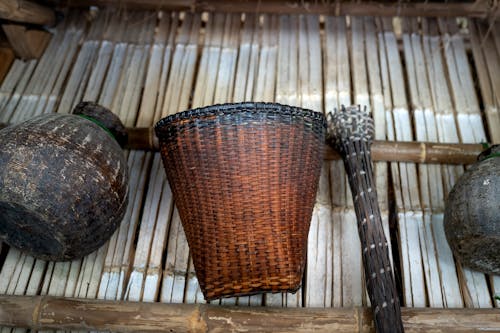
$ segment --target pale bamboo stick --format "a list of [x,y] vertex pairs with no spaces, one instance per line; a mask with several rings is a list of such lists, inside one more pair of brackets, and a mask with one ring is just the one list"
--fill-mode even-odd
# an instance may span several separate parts
[[70,69],[73,64],[75,55],[79,49],[80,40],[83,34],[83,27],[77,27],[76,31],[72,31],[72,35],[69,44],[69,49],[66,54],[66,56],[59,75],[49,96],[43,113],[51,113],[56,111],[56,105],[58,102],[65,82],[69,74]]
[[[424,211],[424,243],[428,247],[430,255],[424,261],[424,265],[428,264],[432,269],[425,270],[430,287],[436,279],[436,273],[440,274],[441,294],[429,293],[429,305],[434,306],[460,307],[464,304],[459,289],[457,276],[452,255],[445,238],[444,231],[442,227],[442,213],[444,206],[443,198],[444,190],[442,182],[434,180],[443,178],[441,171],[437,166],[430,166],[426,168],[420,167],[422,174],[421,188],[426,190],[422,195],[424,208],[431,209]],[[423,63],[417,64],[420,70],[418,82],[421,99],[424,103],[424,109],[420,117],[425,123],[426,132],[418,135],[416,139],[425,138],[432,141],[439,141],[437,120],[435,115],[436,101],[435,93],[431,91],[434,68],[432,58],[429,58],[429,36],[425,33],[422,38],[416,35],[411,35],[416,59]],[[436,272],[434,268],[434,260],[439,270]],[[431,255],[434,247],[435,257]],[[430,240],[434,238],[434,243]]]
[[15,121],[16,123],[18,116],[14,113],[18,105],[20,100],[24,93],[27,85],[36,66],[39,60],[31,60],[27,62],[26,70],[25,69],[21,78],[9,100],[2,111],[4,119],[14,123]]
[[[194,15],[186,14],[180,33],[177,37],[175,52],[173,56],[171,69],[164,102],[162,116],[166,116],[188,108],[189,96],[194,82],[194,65],[196,61],[198,36],[201,20],[200,15]],[[186,285],[186,280],[188,273],[189,251],[186,238],[180,224],[180,220],[176,208],[170,222],[170,225],[166,242],[167,248],[165,259],[161,290],[159,290],[160,300],[163,302],[174,302],[178,303],[184,301],[184,292]],[[158,163],[157,169],[153,171],[164,176],[163,163]],[[162,259],[158,253],[158,261]],[[169,195],[168,192],[161,195]],[[190,299],[189,294],[185,298]]]
[[[324,57],[324,65],[325,89],[324,96],[325,110],[330,111],[339,108],[338,71],[338,62],[337,27],[339,19],[329,16],[325,20]],[[341,227],[341,223],[339,213],[332,210],[332,272],[332,306],[339,307],[342,305],[342,286]],[[340,210],[334,206],[338,198],[344,195],[344,188],[341,188],[340,194],[334,182],[337,178],[335,172],[341,172],[342,168],[340,161],[336,163],[329,163],[331,183],[331,199],[332,209]],[[346,175],[342,175],[343,181]]]
[[[152,173],[149,178],[149,189],[144,200],[144,212],[141,220],[135,255],[134,253],[133,267],[127,285],[124,298],[130,300],[138,301],[143,299],[143,292],[147,294],[150,301],[156,300],[158,286],[156,282],[152,287],[144,285],[145,276],[149,258],[151,252],[156,251],[162,252],[163,244],[158,244],[158,248],[151,247],[154,236],[161,237],[166,232],[155,234],[154,232],[156,227],[161,224],[166,225],[165,220],[158,217],[158,224],[157,221],[157,213],[163,182],[160,178],[164,175],[159,175],[160,180],[155,176],[159,173]],[[166,76],[163,72],[168,71],[169,63],[162,64],[164,57],[165,43],[169,33],[170,21],[170,16],[160,15],[159,30],[155,39],[155,43],[152,47],[151,56],[148,67],[139,115],[140,116],[136,124],[145,126],[153,124],[155,117],[155,110],[160,107],[163,103],[162,97],[158,95],[158,101],[156,97],[159,90],[161,76],[166,80]],[[160,161],[158,153],[154,158],[152,170],[156,170]],[[151,294],[155,296],[151,300]],[[162,67],[162,71],[157,69]],[[159,284],[159,279],[157,276],[157,281]]]
[[[498,68],[499,64],[489,57],[487,59],[482,46],[490,47],[492,41],[489,37],[483,35],[485,29],[480,29],[481,23],[474,20],[469,20],[470,36],[476,72],[478,79],[485,110],[490,137],[493,143],[500,143],[500,131],[497,130],[500,128],[500,105],[497,98],[498,94],[494,89],[493,81],[490,76],[491,69],[488,67],[492,65]],[[490,51],[490,54],[494,53]]]
[[[323,168],[321,173],[318,191],[311,221],[308,239],[308,256],[306,268],[306,283],[302,290],[305,297],[305,305],[323,307],[331,305],[332,262],[331,255],[331,214],[329,180],[329,168]],[[322,77],[322,63],[321,46],[319,32],[319,18],[314,15],[298,16],[298,21],[294,22],[295,34],[292,35],[291,52],[298,53],[298,76],[295,76],[298,90],[292,85],[286,95],[292,95],[296,89],[298,96],[298,104],[302,107],[323,113],[323,106],[321,102],[323,90]],[[302,301],[290,293],[287,297],[287,306],[301,306]],[[289,63],[288,67],[293,67],[294,63]]]
[[12,64],[9,71],[3,80],[0,89],[0,108],[3,112],[1,113],[0,120],[6,122],[10,119],[10,115],[2,109],[6,106],[15,90],[16,86],[21,79],[24,71],[28,64],[28,62],[23,61],[17,58]]
[[[131,174],[131,187],[137,189],[129,197],[129,204],[123,220],[117,232],[115,248],[110,252],[108,247],[107,257],[112,257],[110,266],[104,266],[103,279],[108,281],[107,286],[100,289],[100,295],[107,299],[122,299],[130,272],[131,265],[130,261],[133,249],[135,235],[140,213],[146,180],[149,173],[152,157],[150,153],[138,152],[133,152],[128,155]],[[130,64],[122,74],[122,80],[127,82],[119,86],[114,98],[114,109],[118,114],[124,124],[132,125],[136,123],[136,118],[142,118],[141,114],[135,114],[138,108],[140,95],[145,78],[146,63],[148,59],[150,45],[153,35],[152,22],[155,22],[156,16],[149,13],[139,13],[128,15],[129,23],[138,25],[127,38],[130,42],[125,62]],[[136,186],[132,187],[133,181],[137,182]],[[137,179],[132,179],[136,175]]]
[[251,64],[255,63],[256,59],[255,55],[252,51],[254,45],[259,46],[254,40],[255,28],[257,17],[251,14],[245,14],[244,26],[241,30],[241,32],[238,55],[238,61],[236,71],[236,76],[234,84],[233,99],[234,102],[243,102],[252,97],[247,97],[247,90],[252,91],[253,86],[253,82],[255,79],[255,70],[252,70]]
[[[453,113],[453,106],[450,93],[445,75],[445,66],[442,58],[440,38],[438,32],[437,21],[428,19],[423,21],[424,25],[424,32],[429,36],[425,38],[429,41],[424,45],[427,59],[433,65],[429,67],[429,79],[435,107],[438,132],[438,141],[445,142],[459,142],[460,140]],[[477,272],[473,272],[466,268],[462,268],[457,265],[459,282],[462,286],[465,305],[473,304],[476,306],[491,306],[491,299],[482,297],[484,294],[488,294],[486,280],[484,275]],[[443,166],[445,192],[450,191],[456,180],[463,172],[463,167],[459,166]],[[448,67],[447,72],[450,77],[449,81],[457,80],[456,68]],[[458,99],[456,107],[459,109],[464,109],[465,100]],[[471,138],[466,138],[469,143]]]
[[46,49],[38,62],[37,66],[34,71],[29,83],[17,107],[20,112],[16,112],[17,121],[21,121],[33,116],[39,102],[42,104],[42,111],[45,102],[41,95],[48,95],[59,70],[65,58],[61,56],[57,56],[57,52],[62,43],[63,50],[65,48],[64,41],[67,35],[65,32],[66,23],[64,25],[56,29]]
[[460,132],[461,141],[465,143],[480,142],[486,141],[486,137],[481,117],[478,100],[476,96],[472,78],[462,37],[459,33],[456,20],[440,18],[438,21],[441,33],[445,59],[448,70],[449,80],[451,87],[450,91],[452,95],[457,116],[458,128]]
[[57,112],[62,113],[70,113],[75,105],[80,101],[83,89],[82,87],[85,83],[92,62],[97,49],[98,43],[97,41],[85,41],[82,46],[72,70],[70,77],[67,83],[59,104]]
[[[422,219],[416,175],[416,165],[407,163],[399,163],[399,165],[391,164],[396,195],[398,212],[398,225],[402,271],[404,305],[409,306],[425,306],[425,289],[418,234],[418,223]],[[406,93],[404,86],[401,62],[395,36],[393,31],[392,22],[387,19],[379,22],[383,32],[384,49],[386,50],[386,61],[389,65],[387,76],[392,95],[392,113],[387,113],[388,138],[404,141],[412,141],[412,132],[407,103]]]
[[[430,96],[430,92],[420,36],[416,34],[418,28],[416,20],[412,19],[405,22],[408,27],[403,35],[407,73],[410,83],[410,100],[414,108],[414,122],[417,129],[416,136],[417,140],[426,140],[433,141],[437,140],[434,115],[432,108],[432,100]],[[428,291],[441,290],[445,288],[441,283],[437,258],[433,241],[433,237],[430,225],[432,210],[442,206],[443,199],[441,182],[434,180],[442,177],[437,165],[422,166],[421,164],[418,168],[420,184],[421,202],[424,214],[417,221],[420,246],[426,286]],[[427,292],[428,304],[434,307],[443,307],[442,293]],[[443,279],[443,284],[452,284],[455,280],[447,281]],[[441,194],[437,199],[432,197]]]

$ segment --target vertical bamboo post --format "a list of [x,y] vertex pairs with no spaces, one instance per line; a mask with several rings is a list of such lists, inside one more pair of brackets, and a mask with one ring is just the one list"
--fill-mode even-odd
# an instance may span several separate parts
[[373,311],[375,324],[377,332],[404,332],[401,316],[401,311],[391,267],[388,244],[383,231],[382,220],[377,198],[375,183],[373,178],[372,161],[370,154],[370,146],[374,137],[374,126],[373,119],[359,107],[352,106],[333,113],[329,113],[328,120],[328,131],[327,138],[328,144],[340,152],[343,158],[353,198],[355,210],[358,222],[358,230],[361,242],[366,283]]

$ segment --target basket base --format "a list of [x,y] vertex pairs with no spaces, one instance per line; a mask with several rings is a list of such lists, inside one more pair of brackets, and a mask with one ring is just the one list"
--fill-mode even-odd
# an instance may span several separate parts
[[271,294],[286,293],[290,293],[294,294],[300,289],[302,285],[300,283],[298,286],[292,289],[288,288],[289,289],[278,289],[280,290],[271,289],[267,290],[260,288],[257,290],[246,292],[236,293],[233,291],[228,290],[226,294],[219,295],[221,294],[214,295],[214,292],[208,292],[207,295],[204,295],[207,302],[225,298],[240,297],[257,295],[269,293]]

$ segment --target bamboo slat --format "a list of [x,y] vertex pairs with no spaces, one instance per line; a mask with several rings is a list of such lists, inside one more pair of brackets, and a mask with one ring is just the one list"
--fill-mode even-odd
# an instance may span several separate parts
[[[323,41],[324,54],[323,58],[324,94],[324,101],[326,113],[339,107],[338,98],[338,88],[337,79],[338,75],[337,56],[337,44],[336,31],[337,23],[335,19],[331,17],[327,17],[325,21],[325,35]],[[330,232],[331,242],[331,268],[332,272],[331,283],[331,306],[341,307],[342,302],[342,283],[341,260],[341,246],[340,223],[338,216],[334,215],[334,196],[336,191],[330,190],[331,222]],[[331,162],[326,165],[332,181],[333,172],[332,168],[334,163]]]
[[[496,50],[496,56],[493,47],[493,41],[491,35],[485,35],[486,30],[484,22],[472,20],[469,23],[471,35],[472,50],[477,74],[486,116],[488,120],[489,134],[493,143],[500,142],[500,131],[497,130],[500,128],[500,100],[498,92],[498,80],[493,73],[500,71],[500,64],[498,59],[500,55],[500,51]],[[495,32],[496,36],[498,33],[498,28]]]
[[[127,125],[130,137],[127,151],[131,193],[129,210],[120,228],[104,247],[84,258],[66,263],[42,262],[3,245],[0,256],[0,294],[35,295],[193,303],[204,303],[159,154],[157,141],[151,126],[162,117],[188,108],[232,101],[273,101],[306,107],[322,112],[353,103],[365,103],[375,119],[377,140],[372,147],[380,207],[386,207],[385,232],[392,237],[396,277],[402,284],[407,306],[456,307],[499,307],[493,296],[500,293],[500,279],[456,266],[444,235],[443,224],[444,197],[464,168],[460,164],[473,163],[482,148],[480,143],[485,137],[494,142],[499,128],[496,122],[498,103],[495,87],[500,39],[498,24],[490,26],[479,20],[469,20],[470,35],[458,30],[456,19],[386,19],[367,17],[317,16],[306,13],[296,14],[226,13],[219,11],[204,14],[130,11],[97,10],[84,21],[83,15],[67,14],[64,23],[54,28],[54,40],[39,61],[24,62],[16,60],[0,88],[0,121],[14,123],[30,116],[56,110],[67,113],[81,99],[95,100],[117,113]],[[325,161],[312,220],[307,268],[302,289],[296,294],[257,295],[212,302],[224,305],[298,307],[344,307],[369,304],[365,293],[354,212],[342,165],[334,151],[325,149]],[[474,62],[468,60],[468,35]],[[477,77],[479,84],[477,94],[473,82]],[[54,328],[75,331],[77,327]]]
[[[437,140],[430,90],[427,77],[421,39],[418,33],[418,22],[413,19],[405,22],[406,28],[403,37],[405,53],[405,61],[407,65],[407,74],[410,84],[410,101],[414,109],[414,122],[417,129],[416,139],[433,141]],[[441,182],[431,181],[429,179],[440,179],[439,166],[434,165],[426,166],[420,165],[418,168],[422,209],[422,218],[417,223],[425,280],[428,290],[439,290],[443,288],[439,276],[439,269],[437,264],[435,248],[430,224],[432,211],[436,204],[441,204],[443,199]],[[443,302],[441,293],[430,292],[426,295],[428,304],[434,307],[443,307]],[[445,288],[452,283],[447,281]]]
[[37,60],[30,60],[25,64],[25,68],[21,77],[8,101],[2,111],[3,116],[5,121],[14,122],[17,117],[14,117],[14,113],[19,102],[24,93],[25,89],[38,62]]
[[52,37],[45,51],[38,62],[36,67],[28,84],[16,107],[16,111],[13,115],[12,122],[19,122],[33,116],[38,106],[39,102],[44,103],[42,96],[45,92],[49,91],[52,87],[51,85],[54,81],[64,60],[61,56],[57,57],[56,52],[60,46],[65,47],[62,44],[65,34],[66,35],[65,31],[61,29],[56,31]]
[[[216,77],[207,77],[209,69],[208,67],[211,57],[212,67],[214,62],[213,58],[218,56],[219,48],[214,44],[217,44],[215,40],[218,36],[214,36],[215,24],[215,17],[210,15],[207,19],[207,26],[204,37],[204,47],[201,53],[201,58],[198,70],[197,80],[193,96],[192,105],[194,107],[199,107],[205,105],[205,98],[213,99],[214,91],[213,92]],[[203,303],[205,302],[195,273],[192,259],[190,256],[188,263],[187,271],[186,294],[185,299],[187,303]],[[159,166],[158,172],[164,173],[163,172],[162,166]],[[224,17],[222,15],[218,15],[219,19]],[[212,93],[207,94],[207,90]],[[175,99],[171,102],[175,103]],[[171,261],[174,259],[166,259]],[[220,45],[220,38],[219,40],[219,47]],[[218,30],[220,34],[222,32]],[[210,97],[205,96],[210,95]]]
[[[462,307],[463,303],[459,290],[456,269],[450,250],[446,242],[442,226],[442,212],[444,208],[444,193],[443,184],[439,181],[433,181],[433,179],[442,179],[441,170],[438,166],[420,166],[419,169],[423,211],[423,223],[420,227],[420,235],[422,246],[422,256],[427,288],[429,290],[442,289],[441,295],[429,292],[427,296],[429,305],[437,307],[447,306],[452,307]],[[417,82],[416,88],[418,93],[414,90],[412,99],[420,104],[420,110],[415,110],[415,119],[416,125],[426,129],[418,131],[416,139],[425,139],[435,141],[439,141],[438,121],[439,105],[436,101],[439,97],[431,88],[435,85],[427,79],[442,74],[434,71],[441,66],[432,58],[441,56],[435,47],[428,47],[432,44],[428,36],[421,37],[417,34],[418,28],[414,20],[412,25],[411,45],[415,62],[416,72],[413,79]],[[434,50],[435,54],[430,55],[429,50]]]
[[486,136],[482,121],[479,104],[474,87],[474,81],[470,69],[464,44],[463,37],[459,32],[459,29],[455,20],[440,18],[438,22],[441,33],[444,53],[450,79],[451,88],[450,90],[454,100],[454,105],[457,112],[457,123],[460,134],[461,141],[465,143],[480,142],[486,142]]
[[[13,63],[10,70],[4,79],[0,88],[0,109],[2,112],[0,118],[3,122],[9,121],[11,112],[7,111],[6,107],[10,101],[13,95],[15,90],[18,90],[18,84],[21,80],[23,76],[23,73],[28,66],[29,62],[25,62],[21,60],[16,59]],[[35,61],[29,61],[32,62],[37,62]],[[18,93],[19,96],[19,90]]]
[[[187,15],[184,19],[181,32],[176,42],[175,50],[172,61],[170,79],[167,85],[167,92],[164,103],[162,117],[169,115],[188,108],[189,97],[194,81],[194,65],[196,61],[197,47],[197,39],[196,33],[201,23],[201,17],[198,15]],[[175,208],[170,223],[170,229],[167,241],[167,251],[163,267],[164,267],[161,290],[159,290],[160,300],[163,302],[169,302],[182,303],[184,300],[184,291],[186,284],[186,279],[194,285],[189,289],[192,293],[186,296],[187,299],[195,300],[199,288],[196,280],[188,279],[189,250],[185,236],[181,226],[177,211]],[[162,163],[159,163],[159,155],[158,157],[158,164],[155,172],[160,173],[165,177]]]
[[[453,104],[448,84],[443,78],[443,73],[448,72],[450,77],[450,82],[457,81],[456,69],[452,67],[445,68],[446,64],[443,55],[439,49],[441,42],[436,20],[424,20],[423,25],[424,30],[427,34],[425,48],[426,55],[432,62],[433,66],[429,67],[429,79],[434,101],[434,105],[436,116],[438,139],[441,142],[459,142],[459,136],[455,121],[455,117],[453,113]],[[464,291],[463,296],[470,295],[470,297],[464,297],[465,304],[470,306],[471,302],[475,302],[475,306],[491,306],[491,298],[485,297],[487,285],[484,274],[471,271],[467,268],[463,268],[457,265],[457,270],[459,283]],[[443,183],[446,193],[450,190],[459,176],[463,173],[463,166],[445,166],[442,168],[444,181]],[[455,101],[458,109],[464,109],[465,99]],[[468,142],[474,141],[473,137],[466,137],[467,133],[463,131],[464,139]]]
[[[155,300],[157,295],[160,281],[159,276],[161,269],[161,253],[164,246],[166,231],[172,207],[171,196],[168,187],[164,192],[164,175],[157,172],[152,171],[149,182],[148,191],[144,200],[144,213],[141,219],[139,232],[132,270],[127,285],[124,299],[138,301],[142,300],[149,301]],[[156,96],[160,86],[165,87],[167,74],[170,63],[172,44],[165,48],[168,39],[172,43],[173,27],[170,25],[178,22],[176,17],[171,21],[171,17],[162,13],[159,18],[159,29],[156,34],[147,73],[141,105],[139,112],[141,116],[136,123],[140,126],[153,124],[156,116],[163,104],[163,95],[158,95],[158,100]],[[152,163],[152,170],[157,170],[160,160],[157,153]],[[160,216],[158,204],[163,193],[164,198],[160,202],[165,205],[166,212],[161,211]],[[156,246],[152,246],[153,241]]]
[[[110,246],[107,253],[100,287],[98,296],[107,299],[123,299],[128,277],[129,277],[135,236],[140,214],[145,187],[151,164],[151,154],[142,152],[130,152],[129,157],[129,169],[131,173],[130,187],[137,189],[129,194],[129,203],[123,220],[115,235],[116,239],[114,249]],[[120,84],[116,89],[112,107],[119,116],[123,123],[133,127],[138,119],[150,116],[136,113],[140,100],[140,95],[144,84],[146,68],[150,46],[153,38],[153,27],[156,21],[156,15],[146,12],[138,12],[126,18],[131,25],[138,25],[128,37],[129,42],[124,63],[129,64],[122,73]]]
[[[329,185],[329,164],[324,162],[320,177],[319,184],[309,232],[305,284],[302,292],[305,298],[305,306],[322,307],[329,306],[332,302],[332,263],[331,197]],[[297,80],[298,89],[294,89],[294,84],[290,85],[288,89],[288,95],[292,96],[297,90],[298,98],[297,102],[291,99],[286,103],[296,103],[302,107],[324,113],[323,106],[321,102],[321,94],[323,90],[321,44],[319,30],[319,17],[315,15],[298,16],[298,22],[292,19],[296,34],[292,35],[291,52],[298,46],[298,66],[293,63],[288,64],[291,77]],[[298,306],[302,303],[300,299],[295,300],[293,295],[287,294],[287,306]],[[298,74],[294,73],[294,68],[298,68]]]
[[[396,201],[400,242],[400,259],[402,264],[403,286],[403,303],[407,306],[425,306],[425,290],[422,260],[420,253],[421,249],[418,236],[418,227],[421,223],[422,217],[420,206],[415,164],[407,163],[391,164],[393,180],[401,194],[396,194]],[[404,87],[401,61],[391,20],[382,20],[379,25],[383,30],[383,36],[387,53],[388,73],[387,77],[390,84],[392,95],[392,112],[387,112],[388,119],[387,123],[389,139],[396,139],[400,141],[412,141],[413,137],[407,102],[407,94]]]

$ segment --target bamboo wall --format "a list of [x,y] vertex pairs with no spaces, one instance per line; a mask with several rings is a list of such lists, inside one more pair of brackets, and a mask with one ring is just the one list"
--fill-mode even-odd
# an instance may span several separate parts
[[[128,127],[149,127],[162,117],[192,107],[245,100],[272,101],[300,106],[324,112],[345,104],[366,104],[376,122],[376,140],[479,143],[483,141],[500,143],[500,80],[500,24],[475,19],[433,18],[351,17],[321,15],[164,12],[108,9],[97,12],[68,11],[64,21],[54,28],[51,41],[40,60],[15,60],[0,88],[0,122],[16,123],[38,114],[54,112],[67,113],[81,100],[93,100],[112,109]],[[119,229],[105,246],[85,258],[63,263],[43,262],[3,244],[1,250],[0,295],[46,295],[98,299],[177,303],[203,303],[177,210],[158,153],[127,150],[130,173],[130,203],[125,217]],[[461,165],[449,165],[377,162],[375,166],[377,185],[386,234],[391,241],[393,260],[403,304],[408,307],[459,308],[488,308],[500,306],[493,296],[500,293],[500,276],[488,276],[465,268],[455,261],[444,237],[443,224],[444,198],[464,169]],[[221,305],[300,307],[337,307],[370,306],[363,283],[360,248],[353,205],[341,161],[325,161],[309,233],[308,260],[302,289],[296,294],[269,294],[220,300]]]

